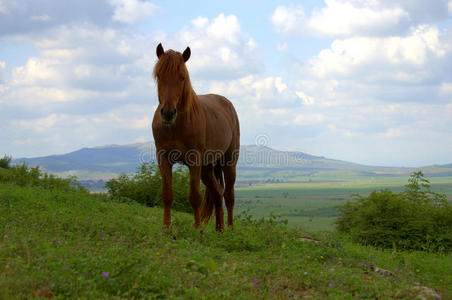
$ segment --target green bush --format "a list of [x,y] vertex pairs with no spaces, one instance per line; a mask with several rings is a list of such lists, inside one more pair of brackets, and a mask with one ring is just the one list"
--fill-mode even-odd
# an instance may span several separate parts
[[[161,175],[157,164],[153,162],[144,162],[134,175],[121,174],[117,179],[110,179],[106,184],[109,195],[114,199],[121,201],[135,201],[148,206],[162,206],[161,193]],[[190,181],[189,170],[182,166],[180,166],[173,171],[172,179],[173,195],[174,198],[172,208],[179,211],[192,212],[192,207],[188,200]]]
[[[52,190],[69,191],[77,190],[87,192],[81,185],[76,182],[75,177],[66,178],[64,179],[41,171],[39,166],[34,167],[30,167],[25,163],[10,166],[8,161],[7,168],[0,169],[0,183],[12,183],[23,187],[26,186],[34,186]],[[12,159],[8,158],[10,162]]]
[[423,176],[422,172],[416,172],[410,175],[409,184],[405,186],[405,191],[400,193],[394,193],[387,189],[379,191],[373,191],[368,197],[356,196],[354,202],[349,201],[339,208],[340,214],[336,222],[338,231],[349,233],[354,241],[384,248],[394,248],[424,250],[447,251],[452,250],[452,207],[445,196],[431,191],[429,182]]

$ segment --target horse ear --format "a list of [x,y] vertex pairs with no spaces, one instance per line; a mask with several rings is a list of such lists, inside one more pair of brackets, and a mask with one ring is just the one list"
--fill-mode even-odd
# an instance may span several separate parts
[[160,57],[164,52],[164,51],[163,47],[161,43],[159,43],[156,49],[156,53],[158,58],[160,58]]
[[190,57],[191,53],[191,51],[189,47],[187,47],[183,53],[183,56],[184,62],[187,62]]

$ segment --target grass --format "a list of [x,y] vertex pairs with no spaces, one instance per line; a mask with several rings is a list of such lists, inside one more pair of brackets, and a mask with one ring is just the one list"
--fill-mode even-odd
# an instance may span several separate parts
[[[416,286],[426,286],[433,289],[445,299],[452,297],[452,256],[448,254],[418,252],[384,251],[351,243],[346,237],[333,234],[313,234],[317,242],[303,240],[307,234],[301,231],[287,228],[279,218],[256,221],[245,215],[236,219],[236,230],[216,233],[211,223],[202,235],[191,227],[192,218],[189,214],[174,212],[172,231],[161,229],[161,208],[150,208],[134,203],[114,203],[100,195],[90,195],[79,192],[61,192],[29,187],[20,187],[10,184],[0,184],[0,299],[18,299],[34,297],[79,298],[222,299],[252,299],[273,298],[280,299],[310,297],[318,299],[337,298],[414,298],[420,293]],[[372,266],[390,270],[394,274],[386,278],[372,271]]]

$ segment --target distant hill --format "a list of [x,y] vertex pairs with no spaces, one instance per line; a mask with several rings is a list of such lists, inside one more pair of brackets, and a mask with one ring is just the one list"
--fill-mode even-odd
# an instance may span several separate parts
[[[337,173],[344,172],[361,176],[392,175],[408,174],[413,170],[408,168],[375,167],[362,165],[349,162],[322,157],[295,151],[279,151],[269,147],[252,145],[243,145],[241,149],[238,165],[239,173],[239,180],[258,180],[263,177],[267,179],[283,177],[310,176],[314,173],[323,172]],[[152,142],[123,145],[112,145],[90,148],[85,148],[65,154],[31,158],[23,158],[15,159],[13,163],[24,162],[31,166],[40,166],[44,171],[64,176],[74,175],[81,179],[106,179],[118,176],[121,173],[133,173],[144,161],[155,161],[155,147]],[[443,166],[434,166],[426,168],[426,172],[439,173],[452,173],[452,164]],[[281,175],[283,170],[285,174]]]

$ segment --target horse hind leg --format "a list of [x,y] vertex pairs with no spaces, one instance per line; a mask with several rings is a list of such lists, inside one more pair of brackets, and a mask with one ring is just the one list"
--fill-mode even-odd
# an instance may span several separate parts
[[233,210],[235,201],[234,186],[236,179],[236,169],[235,165],[233,166],[227,166],[223,167],[224,178],[225,184],[224,197],[228,215],[228,227],[230,227],[233,231]]
[[224,225],[224,214],[222,204],[222,199],[223,189],[218,183],[215,176],[212,164],[207,166],[203,167],[202,180],[206,187],[203,207],[202,212],[202,219],[207,223],[210,217],[213,212],[213,208],[215,208],[216,222],[216,231],[223,231],[225,226]]

